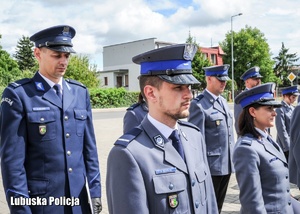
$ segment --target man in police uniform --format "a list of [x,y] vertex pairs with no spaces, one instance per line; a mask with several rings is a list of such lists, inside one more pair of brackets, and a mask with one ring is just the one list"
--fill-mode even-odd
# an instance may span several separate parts
[[275,109],[277,114],[275,120],[277,135],[276,142],[279,144],[283,151],[287,160],[288,160],[290,144],[290,122],[294,108],[293,104],[298,96],[299,96],[299,92],[296,84],[295,86],[291,86],[283,88],[282,91],[282,99],[281,103],[283,107]]
[[[239,78],[244,81],[245,85],[245,90],[248,90],[252,88],[261,84],[261,78],[263,77],[259,72],[260,68],[258,66],[254,66],[243,73],[243,75]],[[235,128],[237,135],[239,130],[238,127],[238,122],[239,116],[241,113],[243,109],[240,104],[238,104],[234,103],[234,108]]]
[[[74,53],[71,40],[75,35],[75,31],[71,26],[64,25],[48,28],[37,33],[30,37],[31,41],[35,42],[34,54],[39,64],[39,70],[33,78],[20,80],[10,84],[4,91],[1,103],[1,115],[0,119],[1,135],[1,164],[3,183],[7,200],[11,213],[34,213],[38,214],[45,213],[90,213],[90,207],[87,195],[91,196],[93,213],[100,213],[102,207],[100,199],[101,195],[100,174],[92,117],[89,94],[87,88],[80,83],[72,80],[63,79],[68,63],[70,53]],[[22,197],[26,202],[20,205],[15,205]],[[43,201],[43,205],[34,205],[39,199]],[[53,200],[60,201],[54,205]]]
[[198,48],[194,45],[180,44],[157,49],[133,57],[133,62],[141,65],[141,74],[139,78],[141,90],[150,110],[140,125],[128,132],[117,140],[108,157],[106,187],[109,214],[136,214],[147,213],[151,214],[176,213],[196,214],[201,213],[218,213],[213,187],[205,153],[205,145],[199,129],[193,125],[179,120],[188,116],[190,101],[192,96],[189,85],[199,83],[192,74],[191,61]]
[[207,149],[207,156],[214,187],[216,197],[218,205],[218,209],[220,214],[223,205],[231,173],[234,172],[232,161],[232,154],[234,142],[233,127],[233,116],[225,99],[221,95],[224,91],[226,85],[226,81],[229,80],[228,73],[229,65],[223,65],[219,66],[212,66],[203,68],[205,72],[207,85],[206,90],[191,102],[190,113],[188,120],[199,128],[204,136]]

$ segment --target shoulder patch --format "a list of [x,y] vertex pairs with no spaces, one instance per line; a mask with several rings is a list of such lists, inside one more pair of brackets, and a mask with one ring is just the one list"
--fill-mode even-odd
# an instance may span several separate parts
[[130,142],[136,138],[142,131],[142,129],[136,127],[132,129],[123,135],[116,141],[114,145],[120,145],[126,147],[128,146]]
[[140,105],[140,103],[136,103],[132,105],[128,108],[125,110],[132,110]]
[[181,125],[190,127],[196,129],[198,131],[200,131],[200,129],[195,125],[189,122],[178,120],[177,122]]
[[86,88],[86,86],[82,84],[82,83],[72,79],[65,79],[65,81],[69,82],[67,83],[78,85],[82,87]]
[[246,145],[247,145],[251,146],[252,144],[253,138],[252,138],[245,136],[243,138],[242,136],[241,143],[241,144]]
[[204,96],[205,95],[201,94],[199,95],[195,98],[194,99],[196,102],[200,101]]
[[28,83],[32,81],[31,80],[30,78],[25,78],[11,83],[8,85],[14,88],[16,88],[20,86]]

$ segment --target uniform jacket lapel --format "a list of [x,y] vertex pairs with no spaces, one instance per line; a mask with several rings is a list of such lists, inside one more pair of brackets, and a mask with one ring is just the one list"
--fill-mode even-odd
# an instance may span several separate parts
[[51,103],[59,107],[60,108],[62,108],[62,103],[60,99],[55,92],[43,78],[42,78],[38,72],[37,72],[33,78],[34,83],[37,91],[42,94],[43,99],[47,100]]
[[63,79],[62,84],[63,82],[63,108],[64,110],[68,109],[68,108],[71,104],[73,101],[75,97],[72,92],[72,89],[68,83]]
[[279,147],[280,151],[276,149],[274,145],[266,139],[264,138],[261,139],[263,140],[260,140],[264,146],[266,150],[267,151],[272,154],[278,158],[283,162],[287,164],[286,158],[285,158],[284,154],[278,144],[278,149]]
[[203,93],[204,95],[207,99],[208,99],[210,103],[212,103],[214,109],[215,109],[224,114],[226,114],[226,113],[223,108],[219,103],[219,102],[212,97],[211,94],[209,94],[205,89]]
[[[186,165],[184,161],[174,147],[173,148],[172,142],[167,139],[158,131],[156,127],[154,127],[152,123],[148,120],[147,115],[142,122],[141,124],[146,134],[148,135],[152,142],[154,146],[162,152],[163,157],[165,160],[167,162],[183,172],[187,173],[187,169]],[[181,140],[183,140],[181,135]],[[161,142],[162,139],[162,144]]]

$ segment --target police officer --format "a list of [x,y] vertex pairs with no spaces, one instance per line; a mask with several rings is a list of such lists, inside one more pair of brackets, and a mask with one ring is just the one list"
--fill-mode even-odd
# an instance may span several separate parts
[[123,119],[123,133],[125,133],[129,131],[131,129],[139,125],[144,118],[145,116],[148,112],[148,107],[145,101],[141,92],[139,94],[138,102],[132,105],[128,108],[127,107],[126,112]]
[[109,213],[114,214],[136,214],[147,213],[151,214],[176,213],[196,214],[201,213],[218,213],[212,183],[205,153],[205,145],[199,129],[193,125],[179,120],[188,116],[190,102],[192,95],[189,86],[200,82],[192,75],[191,61],[197,49],[196,45],[186,44],[179,44],[156,49],[133,57],[133,62],[141,65],[140,85],[143,95],[148,105],[149,111],[140,125],[119,138],[110,152],[107,163],[107,169],[106,188]]
[[252,88],[241,93],[236,97],[235,102],[242,105],[243,110],[241,114],[239,126],[240,132],[240,137],[236,143],[233,155],[233,160],[238,184],[240,191],[239,197],[241,205],[241,209],[240,213],[285,213],[294,214],[292,203],[297,204],[298,202],[291,198],[288,171],[288,164],[283,152],[276,142],[271,137],[265,129],[274,126],[276,113],[274,108],[282,106],[280,102],[276,101],[273,95],[275,86],[275,83],[267,83]]
[[[35,44],[34,54],[39,64],[39,69],[33,78],[23,79],[12,83],[4,90],[1,105],[0,127],[1,141],[1,170],[6,197],[11,213],[33,213],[37,214],[46,213],[91,213],[88,197],[90,194],[94,213],[100,213],[102,205],[100,199],[101,195],[100,174],[91,110],[90,100],[87,88],[77,81],[64,79],[63,77],[66,71],[70,54],[75,52],[71,40],[76,35],[73,27],[66,25],[61,25],[45,29],[29,37]],[[26,199],[24,204],[21,199]],[[42,206],[38,202],[43,202]]]
[[[261,79],[263,76],[259,73],[260,69],[258,66],[254,66],[243,73],[243,75],[239,78],[244,81],[245,85],[245,90],[248,90],[256,86],[261,84]],[[238,136],[238,134],[239,129],[238,128],[238,124],[239,116],[242,110],[242,108],[240,104],[238,104],[234,103],[234,111],[235,125],[235,129]]]
[[285,156],[288,161],[290,142],[290,122],[293,110],[294,110],[294,106],[292,105],[295,101],[299,93],[297,86],[290,86],[282,89],[282,102],[281,100],[282,107],[276,109],[276,113],[277,113],[275,122],[277,131],[277,138],[276,140],[284,152]]
[[212,66],[203,68],[205,72],[207,85],[206,89],[196,98],[192,102],[190,108],[190,115],[188,120],[199,128],[204,136],[207,149],[207,156],[217,201],[219,213],[221,212],[231,174],[234,170],[231,159],[234,141],[233,128],[233,116],[225,99],[221,95],[224,91],[226,85],[226,81],[229,80],[228,73],[229,65],[223,65],[219,66]]

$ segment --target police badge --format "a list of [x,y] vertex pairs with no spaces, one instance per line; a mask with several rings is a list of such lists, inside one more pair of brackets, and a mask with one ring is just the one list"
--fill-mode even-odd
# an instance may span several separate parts
[[169,206],[174,209],[178,206],[179,202],[178,199],[178,195],[176,194],[172,194],[174,195],[170,195],[168,196]]
[[40,125],[39,127],[39,131],[40,135],[45,135],[47,131],[46,126],[47,125]]
[[186,44],[185,47],[183,55],[183,58],[186,60],[192,60],[194,56],[197,51],[197,46],[193,44]]

